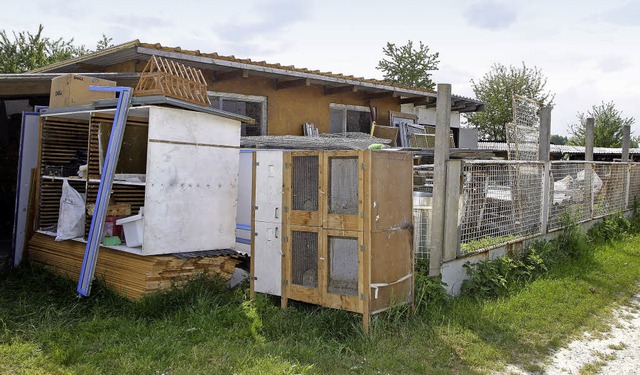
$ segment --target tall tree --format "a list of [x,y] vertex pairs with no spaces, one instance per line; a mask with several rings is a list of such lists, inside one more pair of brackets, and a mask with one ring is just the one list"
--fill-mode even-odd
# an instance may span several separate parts
[[475,126],[478,130],[480,139],[487,141],[506,142],[505,124],[513,121],[512,95],[516,94],[536,101],[544,105],[552,105],[554,95],[544,89],[547,82],[540,69],[527,67],[523,61],[521,67],[507,66],[497,63],[493,65],[490,71],[477,81],[471,79],[471,84],[476,98],[487,103],[484,111],[473,113],[466,115],[469,124]]
[[[38,31],[34,34],[28,31],[12,32],[12,39],[5,30],[0,31],[0,64],[0,73],[21,73],[27,71],[56,62],[79,56],[93,51],[89,50],[83,45],[75,45],[73,38],[69,40],[64,40],[63,38],[55,39],[50,38],[43,35],[43,25],[39,25]],[[103,34],[102,39],[98,41],[96,51],[113,46],[109,43],[113,40]]]
[[387,42],[387,46],[383,48],[383,52],[386,58],[380,60],[376,69],[381,70],[384,75],[384,80],[394,83],[404,84],[410,86],[432,89],[436,86],[432,80],[430,71],[437,70],[439,52],[429,53],[429,47],[425,45],[420,41],[418,49],[414,49],[412,41],[408,41],[406,45],[397,47],[394,43]]
[[[626,125],[631,125],[635,123],[634,117],[623,117],[622,112],[617,110],[613,101],[606,103],[603,102],[599,105],[593,105],[591,110],[586,113],[582,112],[577,113],[578,122],[569,125],[571,135],[570,144],[585,146],[586,118],[594,118],[594,146],[599,147],[622,147],[623,127]],[[631,147],[637,147],[637,138],[631,138]]]

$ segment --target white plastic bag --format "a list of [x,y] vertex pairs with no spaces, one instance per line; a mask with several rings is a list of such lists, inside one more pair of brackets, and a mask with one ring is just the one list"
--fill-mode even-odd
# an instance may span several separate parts
[[77,191],[65,180],[62,187],[62,195],[60,201],[59,216],[58,220],[56,241],[61,241],[84,236],[85,216],[85,197]]

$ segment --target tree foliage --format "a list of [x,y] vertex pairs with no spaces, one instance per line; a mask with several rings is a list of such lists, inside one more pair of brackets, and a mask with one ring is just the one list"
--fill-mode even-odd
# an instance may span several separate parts
[[507,66],[497,63],[493,65],[490,71],[477,81],[471,79],[471,84],[476,98],[487,103],[483,112],[469,113],[466,117],[469,123],[477,128],[480,139],[487,141],[506,142],[505,125],[513,120],[512,96],[515,94],[529,98],[538,102],[542,105],[551,105],[554,95],[544,89],[547,82],[540,69],[527,67],[523,61],[521,67]]
[[380,60],[376,69],[381,70],[384,74],[384,80],[395,83],[416,87],[432,89],[436,86],[432,80],[430,71],[437,70],[439,52],[429,53],[429,47],[425,45],[420,41],[418,49],[414,49],[412,41],[408,41],[406,45],[397,47],[394,43],[387,42],[387,46],[383,48],[383,52],[386,58]]
[[555,134],[552,134],[550,137],[550,144],[557,145],[564,145],[568,144],[569,140],[567,137]]
[[[623,129],[625,125],[631,125],[635,123],[634,117],[623,117],[622,113],[615,108],[615,104],[612,102],[605,103],[603,102],[599,105],[593,105],[591,110],[586,113],[582,112],[577,113],[578,122],[569,125],[571,135],[570,144],[583,146],[585,145],[586,123],[586,118],[594,118],[594,147],[622,147]],[[632,138],[631,147],[637,147],[637,139]]]
[[[56,62],[79,56],[93,51],[89,50],[83,45],[74,45],[74,39],[66,40],[62,38],[54,39],[43,35],[43,25],[39,25],[38,31],[33,34],[30,31],[12,32],[12,37],[4,30],[0,31],[0,64],[0,73],[21,73]],[[113,40],[107,37],[103,34],[102,39],[98,41],[96,51],[113,46],[109,43]]]

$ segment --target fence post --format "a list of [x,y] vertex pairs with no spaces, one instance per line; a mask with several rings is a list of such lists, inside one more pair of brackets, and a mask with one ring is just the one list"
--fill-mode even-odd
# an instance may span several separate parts
[[462,160],[447,160],[447,182],[446,186],[447,190],[445,206],[445,217],[444,238],[443,243],[444,247],[443,256],[443,262],[451,261],[456,259],[459,253],[460,241],[460,200],[463,199],[461,190],[462,186],[461,182],[462,164]]
[[437,89],[436,116],[436,137],[434,151],[434,162],[432,224],[431,232],[432,248],[430,253],[429,276],[440,276],[441,265],[444,252],[445,203],[447,189],[446,185],[447,177],[447,167],[446,163],[449,158],[449,145],[451,110],[451,84],[438,84]]
[[540,234],[546,234],[548,230],[548,221],[550,197],[550,176],[551,172],[550,153],[550,141],[551,113],[552,107],[548,106],[544,106],[540,108],[539,148],[539,160],[544,162],[543,169],[543,174],[541,203],[541,219]]
[[[585,161],[593,162],[594,133],[594,118],[586,118],[585,141]],[[589,218],[592,219],[594,212],[594,201],[593,190],[592,177],[594,165],[592,162],[585,166],[585,182],[586,198],[589,203],[590,201],[589,211]]]
[[628,162],[629,160],[630,135],[630,125],[624,125],[623,128],[623,138],[622,147],[621,162]]

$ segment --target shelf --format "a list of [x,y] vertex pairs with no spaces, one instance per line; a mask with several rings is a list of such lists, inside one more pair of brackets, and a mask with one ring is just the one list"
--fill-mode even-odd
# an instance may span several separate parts
[[[114,180],[113,183],[115,185],[123,185],[140,186],[144,186],[147,184],[144,182],[136,182],[124,181],[120,181]],[[101,180],[99,179],[90,179],[89,182],[94,183],[100,183]]]
[[56,176],[43,175],[42,177],[41,175],[41,179],[54,180],[62,181],[66,180],[69,181],[86,182],[86,179],[81,177],[69,176],[68,177]]
[[[99,247],[107,248],[120,251],[138,255],[144,255],[141,247],[128,247],[124,245],[114,246],[107,246],[101,243]],[[36,230],[36,232],[47,236],[56,237],[57,234],[54,232],[42,230]],[[73,241],[82,243],[86,244],[88,242],[84,238],[80,237],[71,239]]]

